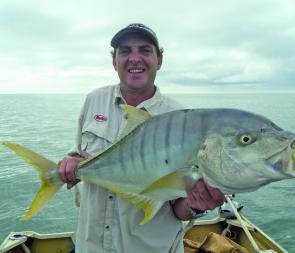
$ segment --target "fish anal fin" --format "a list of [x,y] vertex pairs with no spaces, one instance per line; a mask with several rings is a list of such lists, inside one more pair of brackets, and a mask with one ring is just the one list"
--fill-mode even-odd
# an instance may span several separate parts
[[142,209],[144,213],[144,217],[140,224],[144,224],[151,220],[162,206],[164,202],[164,201],[159,200],[155,200],[146,196],[140,194],[129,192],[126,188],[113,185],[111,181],[107,181],[99,178],[93,179],[94,178],[83,177],[83,181],[86,182],[95,184],[105,188],[115,193],[119,197],[124,200],[134,205],[138,208]]
[[144,214],[144,217],[140,223],[141,225],[145,224],[151,220],[156,214],[161,207],[163,206],[164,202],[158,200],[154,200],[143,195],[136,194],[132,193],[117,193],[118,196],[123,199],[131,203],[137,207],[143,210]]
[[172,188],[178,190],[184,190],[190,181],[192,180],[191,175],[191,168],[187,167],[185,168],[177,169],[171,173],[164,176],[154,182],[144,189],[140,194],[146,194],[155,191],[159,189],[168,188]]
[[139,125],[144,122],[151,117],[149,113],[147,111],[125,104],[120,104],[120,106],[124,112],[126,112],[128,117],[126,126],[125,127],[118,138],[118,140],[129,134],[129,133]]

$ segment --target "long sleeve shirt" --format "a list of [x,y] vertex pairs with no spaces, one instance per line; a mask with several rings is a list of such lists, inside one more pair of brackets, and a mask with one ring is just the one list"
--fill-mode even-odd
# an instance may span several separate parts
[[[81,199],[76,237],[76,253],[168,253],[177,235],[180,231],[182,227],[181,222],[174,215],[171,207],[169,203],[165,203],[153,219],[144,225],[140,225],[143,215],[143,211],[126,201],[118,197],[112,192],[96,185],[85,183],[82,184]],[[80,114],[79,119],[75,151],[88,158],[104,150],[114,144],[122,131],[126,122],[126,116],[118,104],[125,103],[124,99],[121,94],[119,85],[115,85],[96,89],[88,94]],[[143,108],[152,115],[159,114],[181,108],[179,104],[161,94],[158,87],[153,97],[143,102],[136,107]],[[182,243],[178,242],[176,253],[184,252]]]

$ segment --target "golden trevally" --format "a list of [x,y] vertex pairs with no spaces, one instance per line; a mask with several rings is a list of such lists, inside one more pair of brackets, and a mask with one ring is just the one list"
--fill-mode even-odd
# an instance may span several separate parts
[[[78,167],[77,177],[83,181],[107,188],[144,211],[144,218],[141,223],[146,223],[152,218],[162,205],[166,201],[186,196],[186,190],[197,180],[202,178],[209,184],[220,189],[223,193],[228,194],[252,191],[270,182],[295,177],[295,135],[281,129],[272,122],[264,117],[251,113],[234,109],[197,109],[179,110],[152,117],[145,111],[126,105],[121,105],[122,109],[128,113],[128,122],[122,138],[116,143],[102,153],[90,159],[83,161]],[[13,143],[5,142],[4,145],[14,151],[38,171],[41,179],[41,187],[28,211],[22,219],[27,219],[34,215],[51,197],[63,184],[58,175],[57,164],[24,147]]]

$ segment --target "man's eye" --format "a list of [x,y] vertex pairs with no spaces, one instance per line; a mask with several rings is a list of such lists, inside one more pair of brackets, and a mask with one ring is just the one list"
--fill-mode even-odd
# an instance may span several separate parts
[[141,50],[143,53],[150,53],[151,51],[151,49],[147,48],[145,48]]
[[129,50],[125,49],[121,50],[118,52],[121,54],[128,54],[129,52]]

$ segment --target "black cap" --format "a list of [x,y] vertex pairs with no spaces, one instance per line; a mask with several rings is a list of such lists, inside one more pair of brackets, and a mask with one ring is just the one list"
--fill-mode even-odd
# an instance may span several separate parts
[[126,27],[122,29],[118,32],[115,35],[112,39],[111,41],[111,45],[113,48],[117,48],[118,47],[123,36],[124,36],[127,34],[138,34],[142,35],[151,40],[151,41],[156,47],[159,51],[159,45],[157,37],[154,31],[150,28],[142,24],[138,23],[133,23],[131,24],[130,24]]

